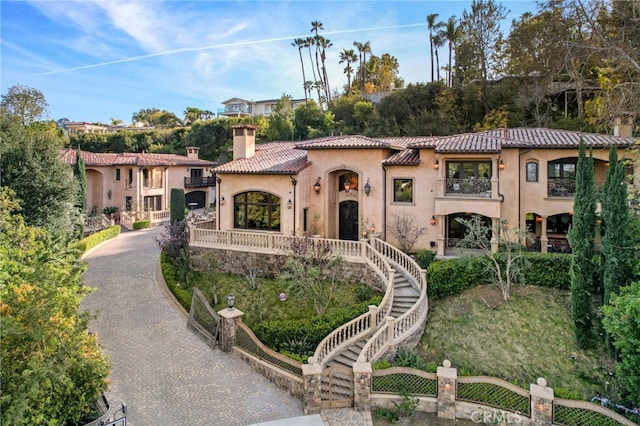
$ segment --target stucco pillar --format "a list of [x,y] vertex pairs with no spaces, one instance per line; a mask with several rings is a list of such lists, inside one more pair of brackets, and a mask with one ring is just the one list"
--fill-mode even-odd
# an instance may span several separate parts
[[304,391],[303,395],[304,415],[320,414],[321,408],[321,392],[322,370],[321,366],[315,363],[315,358],[310,356],[308,360],[309,364],[302,364],[303,386]]
[[540,246],[542,254],[543,253],[547,253],[548,251],[548,241],[549,241],[547,233],[547,218],[546,216],[542,216],[541,229]]
[[437,401],[437,417],[446,419],[455,420],[456,408],[456,392],[457,372],[457,368],[451,368],[451,364],[449,360],[444,360],[443,365],[437,367],[438,392]]
[[225,352],[231,352],[236,340],[236,321],[240,321],[244,313],[237,309],[234,308],[230,309],[225,309],[217,311],[221,318],[221,349]]
[[442,215],[437,215],[436,218],[437,238],[436,236],[437,244],[437,256],[444,256],[446,251],[446,242],[444,234],[445,232],[445,224],[446,216]]
[[357,362],[353,364],[354,386],[354,408],[358,411],[370,411],[371,407],[371,388],[372,368],[371,363],[359,363]]
[[537,378],[537,384],[530,384],[531,406],[531,424],[538,425],[549,425],[553,423],[553,408],[554,392],[552,388],[547,387],[547,381],[543,378]]

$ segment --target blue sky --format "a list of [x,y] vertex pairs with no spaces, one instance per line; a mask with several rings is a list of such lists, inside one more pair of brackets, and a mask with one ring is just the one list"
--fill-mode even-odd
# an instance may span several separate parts
[[[129,125],[133,114],[143,108],[166,109],[181,118],[187,106],[214,111],[222,107],[221,102],[233,97],[258,100],[279,98],[283,93],[299,98],[304,97],[298,52],[291,44],[294,38],[310,35],[311,21],[320,20],[326,30],[320,32],[334,44],[327,54],[328,74],[331,87],[341,91],[347,79],[342,70],[345,64],[338,64],[340,50],[353,48],[353,41],[370,42],[374,55],[388,53],[398,58],[401,76],[406,83],[427,82],[430,78],[428,33],[425,19],[427,14],[438,13],[441,21],[452,15],[460,17],[471,1],[303,1],[128,1],[8,1],[0,2],[1,30],[0,58],[1,62],[0,86],[2,95],[15,83],[41,90],[49,104],[49,118],[109,123],[113,117]],[[510,13],[503,27],[508,30],[511,20],[526,11],[535,11],[534,1],[502,1]],[[447,53],[442,51],[441,64],[446,61]]]

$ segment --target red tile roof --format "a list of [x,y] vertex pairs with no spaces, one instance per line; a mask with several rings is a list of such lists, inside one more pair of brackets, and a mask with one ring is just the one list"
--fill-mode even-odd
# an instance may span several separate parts
[[416,166],[420,164],[420,159],[419,150],[415,149],[408,149],[397,153],[386,159],[382,163],[385,165],[397,165]]
[[391,144],[386,142],[381,139],[376,139],[358,135],[347,135],[343,136],[336,136],[313,139],[303,142],[299,142],[296,149],[313,150],[340,149],[372,149],[391,148]]
[[257,144],[254,157],[235,160],[221,165],[213,169],[215,173],[226,174],[296,174],[312,164],[307,161],[306,151],[295,149],[298,142],[274,142],[265,144]]
[[[132,153],[96,153],[85,151],[81,151],[82,156],[85,166],[141,166],[191,166],[210,167],[215,166],[216,163],[210,161],[198,159],[193,159],[183,156],[172,154]],[[62,161],[67,164],[74,164],[76,160],[76,149],[62,149],[61,156]]]

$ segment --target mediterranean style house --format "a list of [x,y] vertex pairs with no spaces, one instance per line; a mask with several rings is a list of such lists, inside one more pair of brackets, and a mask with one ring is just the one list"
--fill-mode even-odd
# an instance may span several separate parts
[[[527,229],[530,249],[540,251],[570,251],[567,234],[572,218],[578,150],[580,139],[593,151],[596,184],[604,183],[610,146],[617,147],[619,159],[636,158],[626,149],[634,143],[634,138],[538,128],[516,128],[440,137],[371,138],[357,135],[328,137],[298,142],[255,143],[255,125],[233,125],[233,160],[213,168],[217,181],[217,228],[221,230],[244,230],[291,235],[316,235],[334,239],[359,240],[365,232],[372,232],[384,240],[397,245],[393,230],[401,223],[414,225],[423,232],[412,249],[432,249],[441,257],[452,253],[466,230],[455,218],[479,215],[494,226],[505,220],[509,227]],[[636,163],[634,173],[633,184],[638,184],[639,171]]]
[[[269,116],[275,106],[281,99],[273,99],[253,101],[235,97],[222,102],[224,109],[218,111],[218,116],[229,117],[236,117],[257,116],[261,115],[265,116]],[[307,103],[305,99],[292,99],[292,106],[294,110],[299,105]]]
[[[87,194],[86,205],[89,210],[96,208],[100,211],[105,207],[114,206],[124,211],[164,211],[169,209],[171,188],[184,188],[187,207],[194,208],[207,208],[214,199],[215,177],[210,173],[216,163],[199,159],[199,147],[188,147],[186,156],[169,154],[131,153],[96,153],[81,151],[81,155],[85,164],[87,184]],[[62,153],[62,161],[67,164],[75,164],[77,151],[73,149],[65,149]]]

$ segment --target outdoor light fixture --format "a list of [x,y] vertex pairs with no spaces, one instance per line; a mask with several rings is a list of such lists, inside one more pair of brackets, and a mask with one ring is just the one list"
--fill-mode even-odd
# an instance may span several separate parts
[[439,168],[439,160],[436,159],[435,163],[433,164],[433,168],[436,170],[440,169]]
[[453,387],[450,383],[446,382],[448,383],[445,383],[444,388],[446,392],[451,392],[451,391]]
[[499,170],[503,170],[505,169],[505,165],[502,159],[501,158],[498,164],[498,166]]
[[347,194],[349,192],[351,187],[350,183],[351,177],[350,175],[346,175],[344,185],[344,189]]
[[543,222],[543,218],[541,216],[537,216],[539,217],[536,217],[536,222],[541,223]]
[[110,199],[112,198],[112,190],[109,190],[107,194],[109,200]]
[[227,298],[228,311],[229,309],[230,311],[234,309],[235,302],[235,298],[233,295],[229,295]]
[[366,195],[366,196],[370,196],[369,195],[371,191],[371,187],[369,183],[369,178],[367,178],[367,181],[365,185],[364,186],[364,191]]
[[322,178],[318,177],[313,187],[314,191],[318,194],[320,193],[321,188],[320,179]]
[[225,203],[225,197],[223,197],[225,196],[221,197],[220,201],[220,205],[224,205]]
[[287,209],[291,209],[292,207],[292,202],[290,198],[287,203]]
[[431,225],[435,225],[437,221],[434,215],[433,214],[430,223],[431,221]]

